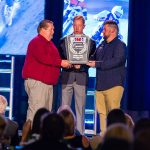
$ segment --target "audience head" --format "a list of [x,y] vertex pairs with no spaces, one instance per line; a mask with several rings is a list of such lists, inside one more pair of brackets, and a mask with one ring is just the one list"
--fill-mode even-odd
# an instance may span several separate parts
[[33,135],[34,133],[39,134],[40,132],[41,119],[43,115],[49,112],[46,108],[40,108],[40,110],[39,108],[35,114],[34,119],[33,117],[32,131],[31,131]]
[[0,95],[0,114],[4,115],[6,110],[7,104],[8,106],[7,100],[4,96]]
[[45,114],[42,118],[41,130],[40,134],[41,132],[41,138],[45,140],[57,140],[57,141],[62,139],[64,135],[64,123],[63,118],[59,115],[55,113],[47,113],[49,114]]
[[114,109],[110,111],[107,116],[107,127],[115,123],[121,123],[126,124],[126,118],[124,112],[120,109]]
[[57,111],[58,115],[61,111],[66,110],[67,110],[73,113],[71,107],[68,105],[61,105],[58,109]]
[[134,128],[134,122],[132,118],[129,114],[125,113],[126,122],[129,128],[132,129]]
[[126,141],[131,142],[133,141],[133,137],[132,133],[128,127],[127,125],[120,123],[116,123],[114,124],[109,126],[106,131],[104,135],[104,140],[111,138],[114,138],[126,140]]
[[146,129],[148,128],[144,129],[140,131],[135,135],[134,146],[134,150],[150,150],[150,129]]
[[68,105],[63,105],[65,106],[61,106],[58,111],[59,115],[63,118],[65,125],[65,131],[64,136],[69,136],[74,134],[75,130],[75,117],[71,109]]
[[102,144],[103,145],[99,145],[97,150],[131,150],[131,143],[130,143],[127,141],[123,139],[113,138],[108,138],[110,139],[106,139]]
[[[113,123],[110,125],[108,127],[103,137],[102,145],[98,147],[101,149],[99,150],[108,150],[112,149],[117,150],[131,150],[132,146],[133,139],[133,135],[131,131],[127,125],[125,123],[125,119],[122,119],[123,121],[124,122],[120,121],[122,122],[119,121],[121,123],[117,123],[116,124],[116,119],[114,123],[114,120]],[[117,121],[118,122],[118,119]]]

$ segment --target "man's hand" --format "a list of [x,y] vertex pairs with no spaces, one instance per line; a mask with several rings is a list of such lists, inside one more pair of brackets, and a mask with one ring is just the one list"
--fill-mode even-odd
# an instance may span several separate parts
[[90,61],[86,64],[91,67],[95,67],[95,61]]
[[75,70],[76,69],[80,69],[81,65],[77,64],[79,65],[75,64],[77,65],[74,65]]
[[69,62],[68,60],[62,60],[61,65],[62,67],[67,68],[71,68],[72,66]]

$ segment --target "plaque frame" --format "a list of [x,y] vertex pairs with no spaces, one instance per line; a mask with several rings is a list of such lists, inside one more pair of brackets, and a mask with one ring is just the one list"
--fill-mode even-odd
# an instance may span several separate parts
[[66,48],[67,58],[71,64],[87,64],[88,60],[89,60],[90,44],[90,38],[87,36],[83,34],[70,34],[72,35],[68,35],[65,40],[65,44]]

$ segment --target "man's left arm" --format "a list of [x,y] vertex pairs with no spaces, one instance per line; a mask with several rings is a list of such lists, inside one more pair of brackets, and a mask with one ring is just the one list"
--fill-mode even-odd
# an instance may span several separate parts
[[[95,41],[94,41],[90,39],[90,43],[89,56],[89,60],[95,60],[95,57],[96,45]],[[82,64],[83,65],[80,65],[80,68],[77,68],[81,70],[86,70],[90,67],[86,64]],[[78,67],[79,67],[79,66],[78,66]]]
[[104,60],[100,63],[96,63],[96,67],[100,68],[102,70],[107,70],[118,67],[125,65],[126,59],[126,49],[127,49],[125,44],[121,42],[120,43],[119,42],[117,46],[116,44],[116,47],[114,51],[114,56],[112,58],[105,60]]

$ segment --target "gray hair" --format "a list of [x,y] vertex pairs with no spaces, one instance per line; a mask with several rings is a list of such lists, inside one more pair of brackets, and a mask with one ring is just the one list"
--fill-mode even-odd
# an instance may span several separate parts
[[37,32],[39,33],[40,32],[42,28],[47,29],[48,28],[48,24],[53,24],[53,22],[49,20],[43,19],[45,20],[42,20],[39,24],[37,28]]

